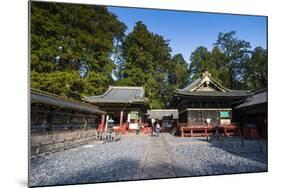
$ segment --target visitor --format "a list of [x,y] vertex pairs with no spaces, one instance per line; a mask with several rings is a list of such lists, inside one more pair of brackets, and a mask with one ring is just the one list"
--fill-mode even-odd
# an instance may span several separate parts
[[154,135],[155,123],[156,123],[154,119],[152,119],[151,122],[152,127],[151,132],[151,137],[155,136]]
[[136,130],[136,135],[139,135],[140,131],[140,127],[139,123],[137,123]]
[[159,137],[160,129],[160,125],[158,121],[156,123],[156,136]]

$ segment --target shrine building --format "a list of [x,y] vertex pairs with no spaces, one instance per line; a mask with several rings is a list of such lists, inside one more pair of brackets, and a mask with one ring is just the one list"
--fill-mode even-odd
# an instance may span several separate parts
[[103,121],[105,126],[100,129],[106,130],[108,126],[108,122],[113,122],[113,128],[122,131],[120,132],[125,132],[129,130],[136,130],[138,125],[147,126],[147,109],[150,109],[149,102],[148,98],[144,98],[145,92],[143,87],[135,87],[109,86],[108,90],[103,94],[101,95],[85,97],[84,100],[99,107],[99,109],[107,112],[107,114]]
[[232,116],[233,104],[238,101],[244,100],[250,96],[250,91],[242,90],[235,90],[226,88],[213,78],[209,72],[205,71],[200,77],[186,87],[182,89],[175,89],[170,105],[171,108],[175,108],[179,110],[179,121],[182,126],[193,125],[213,125],[217,124],[222,125],[232,125]]

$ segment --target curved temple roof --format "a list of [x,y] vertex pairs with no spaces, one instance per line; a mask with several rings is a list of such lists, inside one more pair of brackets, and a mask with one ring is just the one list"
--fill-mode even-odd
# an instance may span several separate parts
[[93,103],[147,103],[148,101],[148,99],[144,97],[144,88],[142,87],[129,87],[113,86],[109,86],[108,90],[102,95],[86,97],[84,97],[86,101]]
[[156,119],[161,120],[166,117],[172,117],[174,119],[179,119],[179,113],[177,109],[154,109],[152,110],[148,110],[147,112],[149,120],[150,119]]
[[99,110],[97,106],[93,105],[83,102],[71,99],[56,95],[50,93],[35,89],[31,89],[31,94],[30,98],[32,103],[40,103],[57,106],[65,108],[69,108],[78,110],[82,111],[86,111],[91,113],[100,114],[105,114],[106,112]]
[[177,89],[174,93],[176,94],[188,96],[202,96],[221,97],[242,97],[250,95],[250,92],[246,90],[236,90],[228,89],[224,87],[211,77],[211,74],[207,71],[205,71],[201,77],[197,79],[189,85],[182,89]]
[[247,99],[244,103],[241,104],[234,108],[238,109],[243,108],[244,108],[257,105],[262,104],[268,103],[267,102],[267,90],[263,89],[265,90],[263,90],[253,93],[253,95]]

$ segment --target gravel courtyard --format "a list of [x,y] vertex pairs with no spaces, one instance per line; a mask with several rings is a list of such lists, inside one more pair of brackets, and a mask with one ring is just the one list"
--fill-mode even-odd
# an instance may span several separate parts
[[198,176],[205,175],[228,174],[238,173],[255,172],[263,172],[267,171],[267,146],[265,142],[259,142],[255,140],[244,140],[244,148],[242,145],[240,138],[226,138],[222,141],[217,141],[209,142],[204,138],[184,138],[174,137],[170,135],[165,135],[165,139],[169,146],[170,150],[173,155],[172,157],[176,172],[177,172],[177,176]]
[[[175,137],[167,133],[162,133],[159,138],[152,138],[147,135],[139,135],[141,136],[130,135],[122,136],[121,140],[114,142],[108,142],[103,144],[95,142],[74,148],[35,158],[31,160],[30,177],[30,186],[37,186],[63,184],[87,183],[128,180],[141,179],[148,179],[150,171],[155,175],[151,178],[157,178],[158,173],[165,177],[198,176],[203,175],[222,174],[252,172],[262,172],[267,171],[267,158],[266,143],[254,141],[245,141],[243,148],[239,138],[228,138],[221,142],[208,142],[203,138],[183,138]],[[153,147],[157,145],[157,149],[153,152]],[[156,156],[159,151],[159,157]]]
[[148,145],[150,137],[146,136],[141,136],[137,137],[133,136],[124,136],[120,141],[114,142],[108,142],[103,144],[99,143],[95,144],[95,142],[72,149],[62,151],[34,159],[31,162],[31,174],[30,178],[31,186],[63,184],[85,183],[92,182],[105,182],[109,181],[132,180],[138,169],[139,164],[141,160],[146,147]]

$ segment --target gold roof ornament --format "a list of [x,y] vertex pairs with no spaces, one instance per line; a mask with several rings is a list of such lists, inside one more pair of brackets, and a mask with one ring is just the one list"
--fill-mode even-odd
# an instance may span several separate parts
[[208,70],[205,70],[202,75],[202,77],[207,76],[211,76],[211,73],[208,72]]

